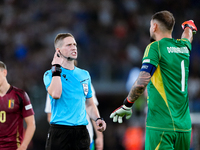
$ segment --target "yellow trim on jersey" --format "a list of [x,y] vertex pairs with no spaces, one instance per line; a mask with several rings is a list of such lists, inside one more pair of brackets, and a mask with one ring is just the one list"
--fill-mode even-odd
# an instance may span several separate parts
[[[171,129],[173,128],[163,128],[150,126],[146,126],[146,128],[154,129],[159,130],[172,131],[174,131],[174,130]],[[175,132],[176,131],[184,132],[188,132],[192,130],[192,128],[185,130],[187,129],[179,129],[176,128]]]
[[180,40],[185,41],[190,41],[186,38],[181,38],[183,39],[177,39],[178,41],[182,41]]
[[162,141],[162,140],[164,133],[163,131],[161,138],[161,139],[155,150],[158,150]]
[[165,92],[164,88],[161,74],[160,66],[159,64],[151,79],[152,83],[158,91],[162,97],[165,102],[167,106],[168,107],[169,107]]
[[149,53],[149,50],[152,43],[150,43],[146,48],[145,50],[144,57],[147,57]]
[[165,91],[162,78],[161,73],[160,66],[159,64],[151,79],[151,81],[154,86],[157,90],[165,102],[165,103],[168,108],[170,115],[170,116],[172,120],[174,131],[175,131],[174,121],[172,117],[171,111],[169,107],[168,101],[167,100]]
[[158,47],[159,57],[159,61],[161,59],[161,55],[159,43],[158,41]]

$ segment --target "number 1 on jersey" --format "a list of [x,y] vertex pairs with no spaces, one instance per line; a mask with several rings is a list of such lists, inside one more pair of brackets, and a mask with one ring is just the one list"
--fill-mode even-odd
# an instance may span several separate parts
[[181,89],[183,93],[185,90],[185,69],[184,60],[182,60],[181,65],[181,73],[182,77],[181,82]]

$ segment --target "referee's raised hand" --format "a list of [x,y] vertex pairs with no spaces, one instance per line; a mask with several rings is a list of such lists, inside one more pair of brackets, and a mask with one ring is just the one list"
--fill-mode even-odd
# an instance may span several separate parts
[[60,64],[58,65],[62,66],[63,60],[64,59],[60,56],[60,52],[57,50],[56,50],[51,64],[53,65],[56,64]]

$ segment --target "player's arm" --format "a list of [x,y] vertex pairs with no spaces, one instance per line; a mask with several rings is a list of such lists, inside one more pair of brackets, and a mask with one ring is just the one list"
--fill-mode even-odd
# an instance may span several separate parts
[[130,102],[133,103],[140,97],[145,90],[145,89],[151,78],[151,74],[150,73],[145,71],[141,71],[137,79],[133,85],[128,95],[128,97],[127,97]]
[[34,115],[30,115],[32,116],[25,117],[24,119],[26,123],[27,127],[25,133],[23,141],[21,145],[17,150],[26,150],[34,134],[36,128],[35,124],[35,120]]
[[190,42],[191,44],[193,39],[193,34],[196,34],[197,30],[197,28],[194,23],[193,20],[188,20],[190,21],[184,21],[186,22],[182,23],[182,27],[184,31],[183,32],[181,38],[187,38]]
[[[126,101],[127,99],[127,107],[131,106],[130,105],[132,103],[134,103],[142,94],[145,90],[145,89],[154,73],[156,69],[157,68],[153,65],[149,63],[143,63],[138,77],[134,84],[133,85],[128,95]],[[130,103],[129,105],[128,103]]]
[[98,110],[96,105],[95,105],[92,96],[91,98],[87,98],[86,101],[86,109],[87,113],[91,119],[95,121],[97,126],[97,130],[101,132],[105,130],[106,128],[106,124],[104,120],[102,119],[104,118],[101,118]]
[[153,65],[149,63],[143,63],[140,73],[137,79],[133,85],[127,97],[124,101],[122,106],[121,106],[117,109],[111,113],[110,118],[113,118],[113,122],[117,122],[122,123],[122,119],[126,114],[126,119],[130,119],[130,118],[132,114],[132,107],[134,103],[142,94],[145,90],[145,89],[149,82],[156,69],[157,68]]
[[50,123],[51,117],[51,107],[49,94],[47,94],[46,99],[45,112],[46,114],[47,112],[47,119],[48,123]]

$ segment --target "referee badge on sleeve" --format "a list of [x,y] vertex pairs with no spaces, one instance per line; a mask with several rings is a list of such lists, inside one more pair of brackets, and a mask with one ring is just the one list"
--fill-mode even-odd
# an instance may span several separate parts
[[82,84],[83,86],[84,94],[87,95],[88,93],[88,84],[84,83]]

